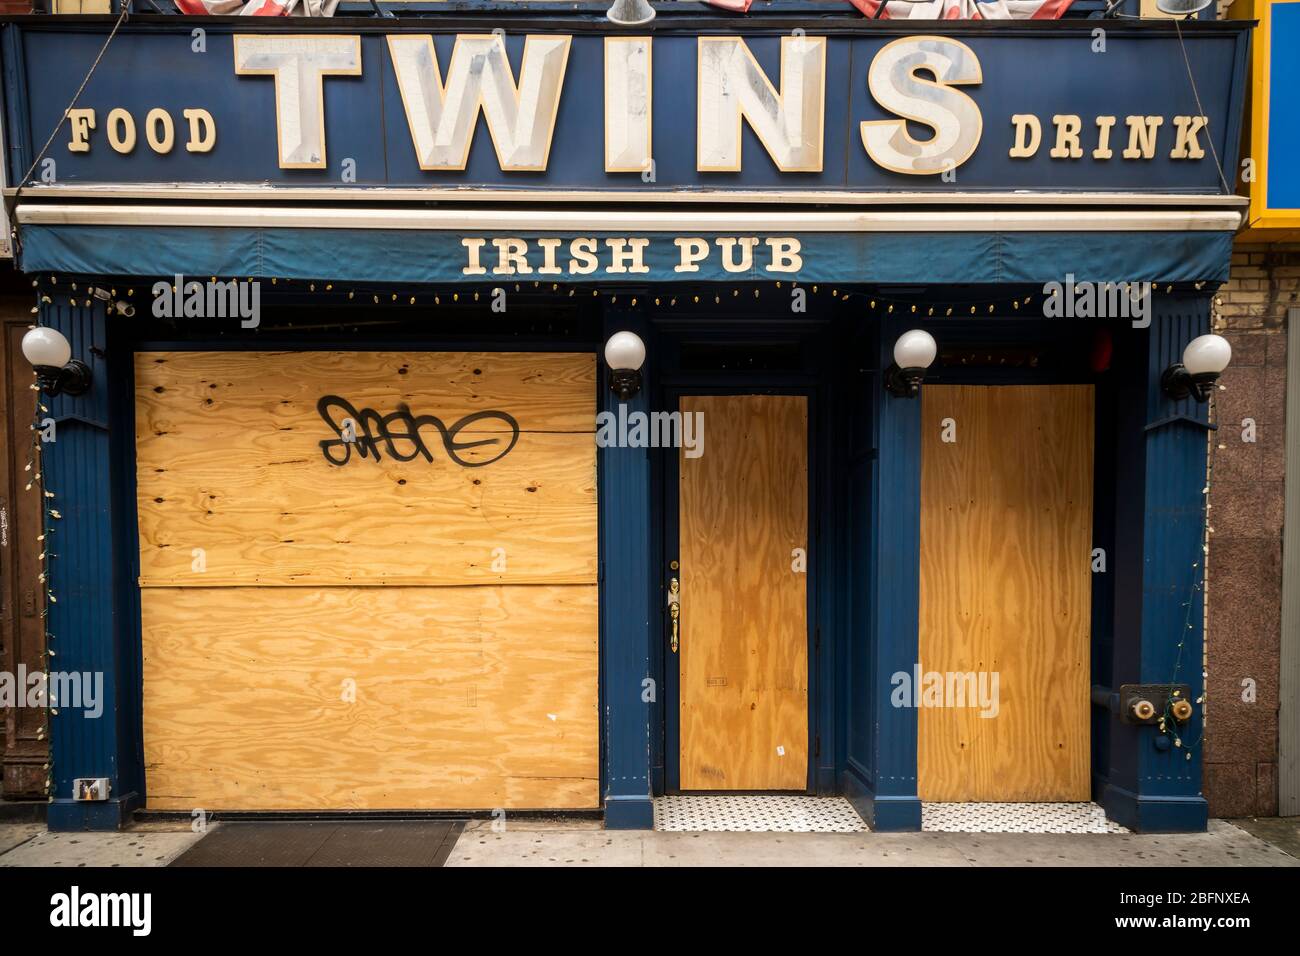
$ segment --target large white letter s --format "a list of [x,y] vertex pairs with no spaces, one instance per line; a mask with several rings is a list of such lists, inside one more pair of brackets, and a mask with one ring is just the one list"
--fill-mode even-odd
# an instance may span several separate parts
[[[879,106],[905,119],[864,121],[860,127],[863,144],[870,158],[881,167],[903,174],[922,175],[939,174],[963,164],[976,150],[982,131],[982,117],[976,102],[953,85],[982,83],[981,65],[971,48],[954,39],[935,36],[917,36],[891,41],[876,54],[868,71],[868,87]],[[918,141],[909,134],[905,118],[933,128],[934,136],[926,141]],[[921,69],[933,73],[934,81],[916,75]]]

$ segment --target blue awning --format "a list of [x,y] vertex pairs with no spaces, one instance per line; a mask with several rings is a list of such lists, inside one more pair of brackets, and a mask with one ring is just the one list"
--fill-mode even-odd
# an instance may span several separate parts
[[[1040,284],[1074,277],[1075,281],[1172,283],[1227,280],[1233,236],[1230,231],[934,232],[819,232],[780,236],[797,241],[798,271],[774,271],[766,238],[760,236],[747,269],[729,272],[717,244],[718,235],[651,233],[641,256],[646,272],[609,272],[608,241],[620,238],[608,233],[584,233],[594,244],[599,266],[590,274],[574,270],[569,249],[576,236],[531,232],[465,234],[438,230],[28,224],[22,227],[20,263],[23,271],[110,276],[206,276],[308,279],[404,284],[489,283],[524,279],[571,283],[627,283],[773,281],[915,284]],[[531,273],[500,273],[493,239],[524,239]],[[675,239],[704,239],[711,253],[693,271],[680,271],[681,251]],[[480,240],[482,272],[470,273],[466,240]],[[548,271],[539,239],[560,240]]]

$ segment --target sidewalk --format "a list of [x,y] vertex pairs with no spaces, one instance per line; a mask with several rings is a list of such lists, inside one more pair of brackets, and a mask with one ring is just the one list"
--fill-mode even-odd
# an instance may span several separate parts
[[49,833],[43,823],[1,823],[0,828],[0,868],[30,866],[53,867],[140,867],[165,866],[200,839],[202,835],[191,832],[188,824],[139,824],[120,832],[88,833]]
[[[703,833],[603,830],[598,822],[506,821],[504,832],[493,831],[494,821],[469,821],[449,855],[447,866],[992,866],[1300,866],[1300,860],[1231,822],[1214,820],[1205,834],[1057,834],[1053,835],[934,833]],[[48,833],[41,824],[0,824],[0,866],[166,866],[203,837],[184,824],[150,823],[118,833]],[[1259,831],[1294,836],[1298,824],[1292,821],[1268,821]]]

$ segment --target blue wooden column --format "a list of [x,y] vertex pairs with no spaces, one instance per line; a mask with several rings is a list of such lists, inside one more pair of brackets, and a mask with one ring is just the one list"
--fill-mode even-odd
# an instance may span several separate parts
[[[1206,295],[1156,298],[1150,330],[1132,330],[1116,353],[1127,356],[1115,371],[1124,377],[1118,398],[1118,453],[1117,458],[1114,650],[1109,685],[1115,691],[1124,683],[1186,683],[1195,702],[1203,694],[1202,651],[1204,497],[1207,446],[1206,407],[1189,398],[1176,402],[1165,395],[1158,384],[1166,367],[1180,361],[1183,348],[1191,339],[1208,331],[1210,297]],[[1171,734],[1161,734],[1156,727],[1125,723],[1113,712],[1106,723],[1108,766],[1094,768],[1095,786],[1109,817],[1137,831],[1200,831],[1206,828],[1208,809],[1202,793],[1202,705],[1196,704],[1194,717]]]
[[859,812],[874,830],[920,830],[921,806],[917,791],[917,713],[913,707],[893,707],[891,676],[901,671],[911,677],[919,654],[919,623],[921,399],[893,397],[882,388],[884,370],[891,364],[894,341],[909,326],[898,320],[884,320],[880,329],[876,404],[876,467],[871,489],[872,503],[871,537],[872,597],[869,613],[870,634],[849,636],[857,644],[868,638],[866,688],[858,688],[868,712],[870,749],[865,766],[850,767],[844,778],[845,791]]
[[[653,829],[650,772],[654,702],[663,689],[645,683],[653,679],[651,662],[652,616],[651,517],[651,467],[647,448],[598,448],[601,546],[600,577],[601,651],[605,826],[610,829]],[[617,331],[629,329],[649,341],[646,324],[637,313],[610,310],[605,314],[605,338]],[[619,414],[620,398],[607,388],[607,369],[601,355],[598,370],[601,409]],[[649,369],[655,356],[649,355],[642,375],[646,385],[626,402],[626,412],[648,409]]]
[[[53,786],[48,818],[50,830],[97,830],[118,828],[142,801],[143,786],[139,738],[139,694],[135,623],[122,620],[117,597],[135,565],[134,557],[114,547],[115,498],[109,426],[112,377],[109,371],[106,318],[102,303],[72,305],[67,280],[46,289],[53,301],[41,306],[41,322],[62,332],[71,344],[73,356],[90,366],[93,382],[86,394],[42,399],[56,425],[56,439],[43,445],[43,465],[46,487],[56,495],[48,502],[62,517],[48,521],[49,587],[55,599],[48,604],[49,670],[102,680],[102,711],[93,718],[88,710],[63,701],[50,718]],[[107,802],[74,802],[73,779],[77,777],[108,777],[112,786]]]

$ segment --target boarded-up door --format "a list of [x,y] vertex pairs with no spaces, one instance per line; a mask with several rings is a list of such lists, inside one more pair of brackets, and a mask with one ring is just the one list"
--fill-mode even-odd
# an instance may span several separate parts
[[149,806],[162,809],[578,808],[598,806],[596,513],[593,356],[585,354],[321,352],[297,353],[191,352],[139,354],[136,361],[137,451],[144,685],[144,736]]
[[683,415],[702,413],[706,438],[703,455],[691,459],[681,450],[679,493],[681,588],[681,638],[679,654],[680,787],[685,790],[803,790],[807,788],[808,678],[805,568],[795,550],[806,553],[808,500],[807,461],[807,399],[800,396],[683,396],[680,405]]
[[1089,663],[1093,440],[1093,390],[1091,386],[929,386],[924,386],[921,506],[920,649],[918,792],[923,801],[1078,801],[1089,799]]

